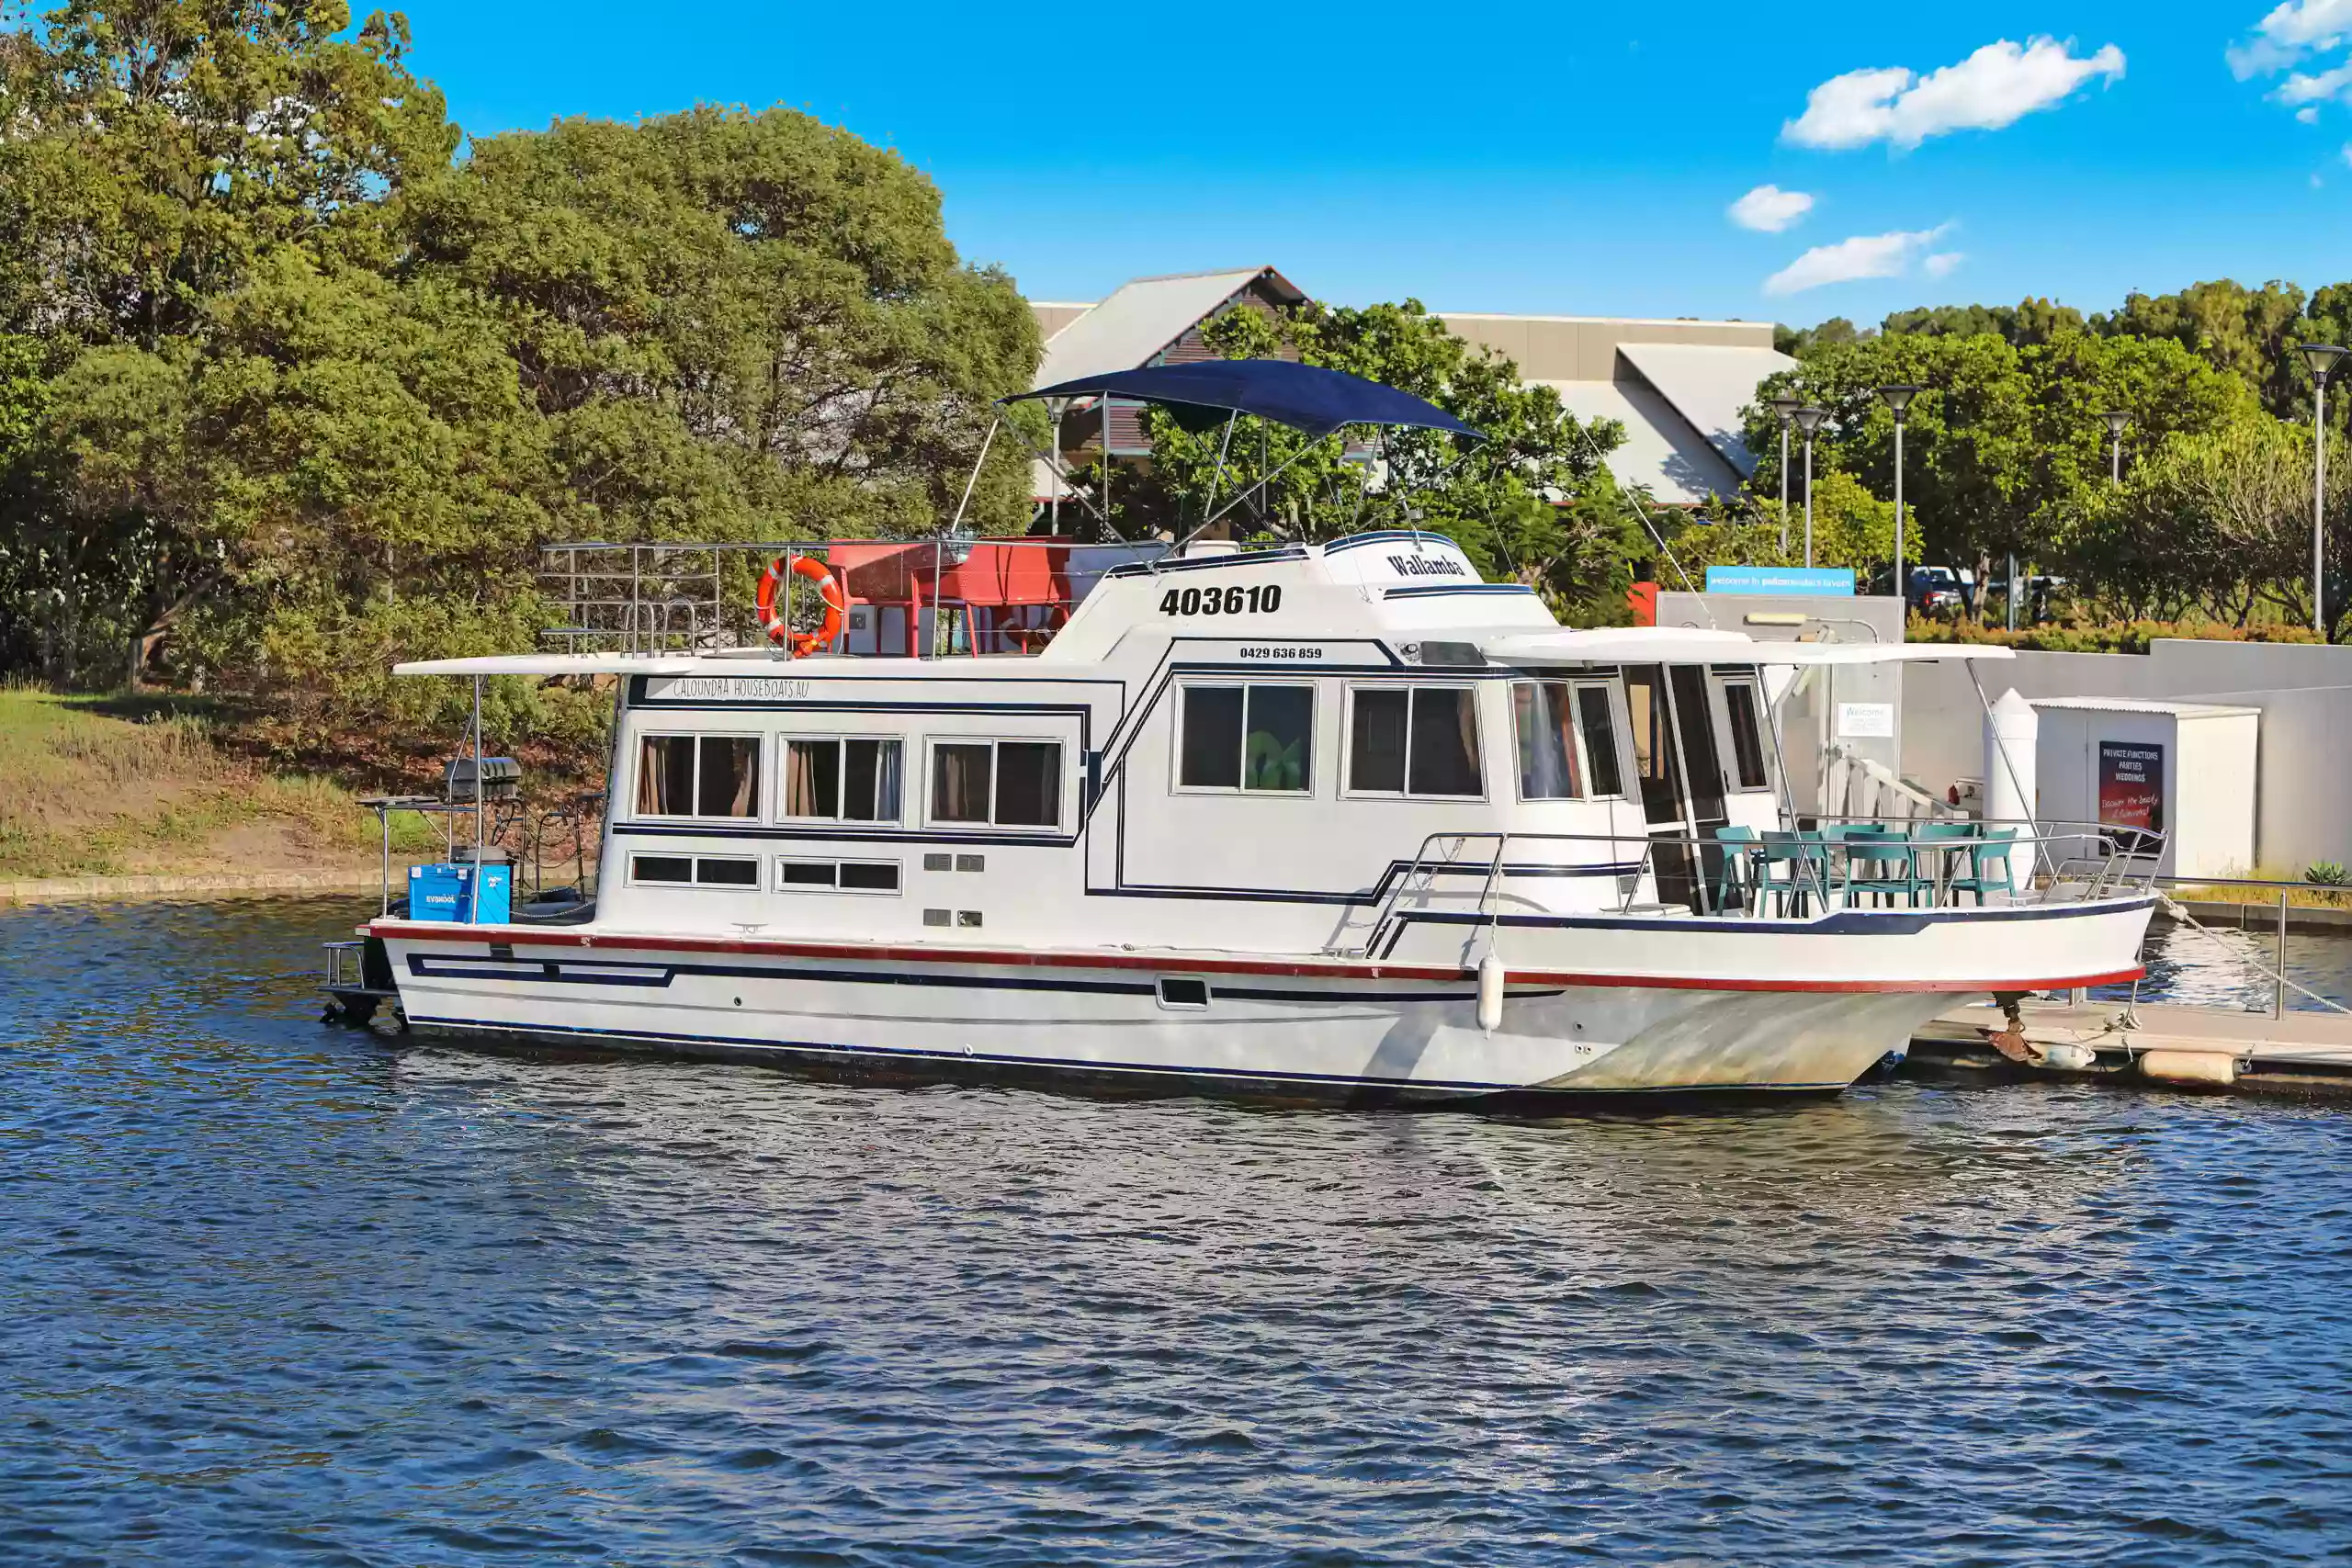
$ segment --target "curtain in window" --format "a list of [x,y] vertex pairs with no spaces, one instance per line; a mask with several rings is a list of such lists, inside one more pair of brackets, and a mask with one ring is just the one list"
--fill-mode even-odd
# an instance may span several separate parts
[[695,743],[690,736],[650,736],[642,739],[639,766],[636,811],[644,816],[675,816],[691,814]]
[[1524,800],[1578,798],[1583,793],[1576,764],[1569,689],[1564,682],[1522,683],[1512,687],[1514,723],[1520,765],[1520,793]]
[[751,738],[703,737],[700,743],[700,763],[695,786],[695,816],[747,818],[757,815],[758,740]]
[[795,740],[786,743],[784,816],[795,818],[831,817],[836,814],[819,788],[820,750],[831,751],[838,742]]
[[933,816],[941,821],[984,822],[989,821],[991,789],[992,747],[987,744],[943,744],[933,747],[934,795]]

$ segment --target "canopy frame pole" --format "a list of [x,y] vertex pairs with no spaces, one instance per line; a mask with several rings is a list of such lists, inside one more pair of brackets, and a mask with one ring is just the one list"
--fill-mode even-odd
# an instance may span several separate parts
[[[1208,527],[1241,504],[1244,497],[1238,496],[1178,539],[1167,554],[1159,558],[1163,560],[1179,555],[1183,547]],[[1266,476],[1261,485],[1283,473],[1298,462],[1319,443],[1311,442]]]
[[1216,468],[1206,505],[1213,507],[1220,486],[1231,439],[1239,411],[1234,410],[1228,412],[1228,418],[1220,441]]
[[1049,475],[1049,533],[1058,536],[1058,516],[1062,479],[1060,459],[1062,423],[1067,408],[1067,400],[1056,399],[1049,400],[1048,408],[1051,417],[1051,455],[1046,464]]
[[[1050,454],[1034,443],[1014,425],[1008,424],[1004,427],[1012,431],[1013,439],[1018,440],[1033,457],[1046,463],[1058,480],[1068,478],[1067,466],[1060,460],[1057,451]],[[1107,526],[1107,517],[1085,492],[1073,486],[1069,491],[1069,499],[1084,506]],[[1058,417],[1056,424],[1057,446],[1060,425]],[[1057,506],[1059,498],[1057,483],[1056,500]]]

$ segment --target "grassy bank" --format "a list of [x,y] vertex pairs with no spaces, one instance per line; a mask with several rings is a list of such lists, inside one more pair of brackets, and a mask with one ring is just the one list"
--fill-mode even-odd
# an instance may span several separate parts
[[[0,686],[0,880],[87,875],[327,870],[373,863],[379,846],[373,817],[354,805],[354,791],[322,776],[271,771],[223,749],[201,709],[180,701],[131,702],[56,694],[37,689]],[[401,828],[395,849],[424,849],[429,835],[413,818]]]

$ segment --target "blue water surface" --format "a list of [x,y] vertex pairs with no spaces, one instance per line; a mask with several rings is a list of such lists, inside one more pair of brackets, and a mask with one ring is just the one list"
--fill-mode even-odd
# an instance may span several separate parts
[[844,1089],[739,1066],[492,1056],[315,1024],[311,947],[361,910],[321,900],[0,911],[0,1563],[2283,1563],[2352,1560],[2352,1114],[2298,1103],[2037,1085],[1995,1089],[1870,1085],[1833,1100],[1744,1112],[1545,1122],[1252,1110],[1197,1100],[1120,1103],[1007,1090]]

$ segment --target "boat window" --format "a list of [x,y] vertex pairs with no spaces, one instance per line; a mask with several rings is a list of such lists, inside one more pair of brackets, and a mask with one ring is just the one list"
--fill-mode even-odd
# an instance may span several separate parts
[[1312,788],[1313,692],[1310,687],[1287,685],[1187,685],[1182,691],[1178,781],[1181,787],[1305,794]]
[[1737,787],[1744,789],[1761,789],[1768,785],[1754,684],[1746,681],[1725,681],[1723,686]]
[[932,817],[934,821],[1051,829],[1058,826],[1062,779],[1060,742],[1051,741],[935,741],[933,745]]
[[640,816],[750,818],[757,815],[760,740],[755,737],[649,735],[642,738],[638,776],[637,810]]
[[1580,798],[1584,795],[1573,727],[1572,690],[1566,682],[1516,682],[1512,688],[1514,730],[1518,753],[1521,799],[1529,801]]
[[790,739],[785,742],[783,817],[794,818],[897,823],[900,816],[901,742],[895,739]]
[[1058,825],[1061,747],[1057,743],[1017,742],[999,742],[997,763],[997,801],[994,820],[999,825],[1052,828]]
[[1675,733],[1679,738],[1689,782],[1690,804],[1696,820],[1703,824],[1724,820],[1724,779],[1718,752],[1716,732],[1710,712],[1706,674],[1700,667],[1690,665],[1668,666]]
[[1416,686],[1405,688],[1357,688],[1351,694],[1349,787],[1351,792],[1459,797],[1481,795],[1483,786],[1474,690],[1464,687]]
[[1353,692],[1351,721],[1349,787],[1352,792],[1402,794],[1405,783],[1405,762],[1409,711],[1408,695],[1403,689],[1359,689]]
[[895,895],[900,891],[900,869],[898,862],[841,861],[782,858],[777,861],[777,890],[786,892],[819,891]]
[[1578,720],[1593,795],[1603,798],[1624,794],[1623,777],[1619,759],[1616,732],[1608,685],[1579,683],[1576,688]]
[[634,854],[629,862],[631,885],[645,886],[710,886],[756,888],[759,885],[758,861],[743,857]]

